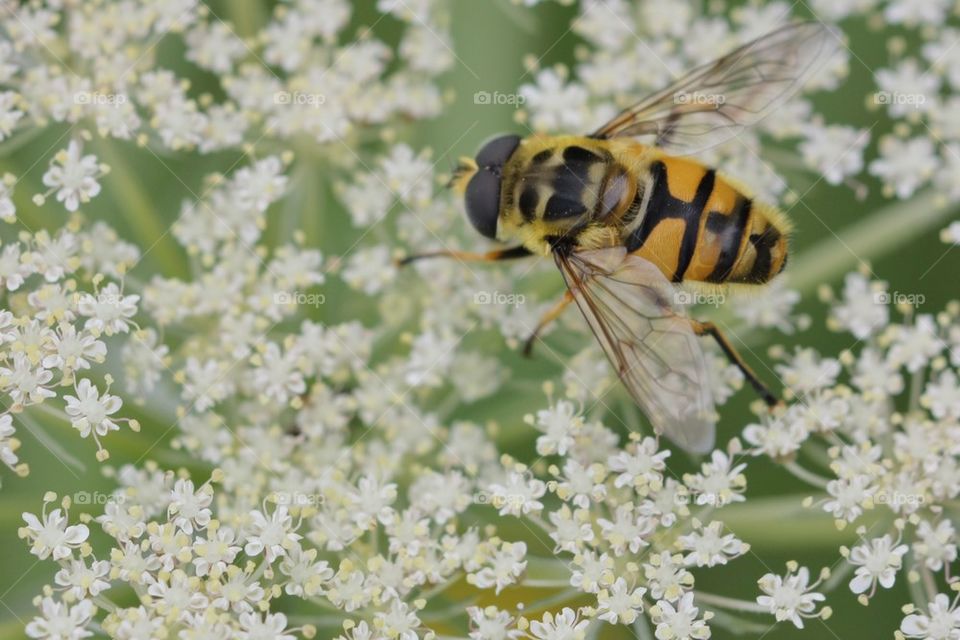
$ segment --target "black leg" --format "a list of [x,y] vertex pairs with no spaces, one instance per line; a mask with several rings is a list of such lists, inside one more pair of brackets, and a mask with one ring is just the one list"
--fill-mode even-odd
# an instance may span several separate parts
[[690,321],[697,335],[709,335],[713,337],[729,360],[739,368],[751,385],[768,406],[774,407],[779,403],[778,399],[750,368],[719,328],[711,322]]
[[523,352],[524,356],[531,357],[533,346],[540,333],[551,323],[559,317],[563,311],[573,300],[573,296],[568,289],[562,298],[550,309],[546,312],[540,320],[532,333],[525,342]]
[[530,251],[522,246],[513,247],[484,253],[478,253],[444,250],[411,255],[398,260],[398,266],[404,266],[420,259],[439,257],[448,257],[457,259],[463,261],[480,261],[489,262],[521,258],[531,255]]

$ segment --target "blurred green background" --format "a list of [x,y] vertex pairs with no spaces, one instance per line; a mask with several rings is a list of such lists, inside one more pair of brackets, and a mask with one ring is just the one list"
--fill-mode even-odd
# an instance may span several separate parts
[[[934,313],[956,294],[957,251],[926,272],[948,249],[937,237],[941,224],[929,198],[927,207],[886,202],[873,181],[867,199],[856,201],[850,189],[820,182],[802,198],[812,212],[800,204],[790,212],[796,223],[795,253],[788,271],[805,296],[797,310],[812,315],[813,328],[793,336],[750,335],[750,350],[761,355],[768,344],[805,345],[834,355],[853,344],[851,336],[828,333],[823,327],[824,307],[815,297],[820,282],[835,285],[860,258],[870,260],[874,273],[890,282],[890,290],[925,295],[921,313]],[[524,131],[513,122],[514,107],[474,104],[475,91],[514,93],[520,83],[532,81],[521,64],[525,55],[542,56],[542,66],[573,62],[579,39],[567,30],[576,10],[549,2],[530,11],[505,1],[451,1],[453,41],[459,60],[442,81],[456,96],[441,118],[396,131],[415,146],[433,146],[440,169],[452,165],[458,155],[472,154],[483,140],[500,131]],[[21,628],[34,615],[31,601],[57,570],[51,562],[37,562],[17,536],[22,511],[38,512],[44,492],[111,491],[112,485],[95,461],[93,443],[79,439],[68,424],[35,408],[19,419],[18,434],[23,441],[22,456],[33,471],[25,480],[3,471],[0,510],[0,638],[23,638]],[[163,160],[188,184],[185,188],[153,155],[130,144],[97,139],[87,147],[114,170],[102,182],[104,192],[83,209],[89,218],[106,220],[126,239],[150,250],[131,276],[142,283],[155,274],[188,277],[187,256],[167,231],[191,189],[199,193],[203,175],[230,165],[238,154],[173,154]],[[794,559],[816,570],[839,562],[838,546],[856,539],[853,531],[837,532],[829,518],[799,507],[808,490],[766,460],[750,460],[748,505],[730,507],[728,526],[753,546],[753,552],[730,566],[698,573],[698,589],[752,600],[756,594],[755,580],[766,571],[782,572],[786,560]],[[289,238],[290,229],[303,229],[308,243],[330,256],[342,254],[361,235],[331,192],[336,175],[323,157],[337,149],[300,144],[292,194],[273,207],[266,239],[274,245]],[[856,57],[851,57],[849,81],[838,91],[816,97],[817,109],[831,122],[873,128],[868,158],[874,154],[878,137],[892,129],[884,113],[866,108],[867,97],[875,90],[871,72],[888,62],[884,39],[857,22],[844,25]],[[881,592],[866,611],[842,584],[828,600],[836,613],[826,624],[812,620],[804,634],[783,623],[765,633],[767,639],[891,637],[902,616],[898,608],[909,600],[902,578],[894,589]],[[0,172],[9,171],[21,178],[16,193],[17,213],[30,228],[59,228],[67,218],[57,203],[38,208],[30,202],[31,195],[44,190],[40,180],[52,152],[66,145],[65,127],[53,126],[37,134],[22,134],[0,145]],[[140,419],[142,432],[111,434],[107,441],[114,465],[140,461],[143,449],[167,431],[166,440],[175,435],[172,398],[158,393],[143,410],[126,403],[125,414]],[[507,386],[493,399],[462,408],[456,415],[480,421],[521,415],[543,403],[529,387]],[[333,322],[356,318],[371,324],[378,318],[375,301],[346,291],[333,277],[327,286],[336,302],[316,310],[317,319]],[[239,34],[249,37],[270,17],[272,2],[225,1],[209,3],[215,14],[232,22]],[[194,81],[192,93],[220,93],[211,77],[182,61],[182,43],[173,35],[158,46],[156,66],[170,68]],[[355,1],[353,28],[376,23],[375,33],[390,44],[398,42],[403,26],[391,17],[380,20],[372,0]],[[545,358],[528,361],[511,352],[503,357],[516,379],[559,378],[560,368]],[[751,419],[747,408],[752,396],[746,391],[738,394],[722,413],[721,439],[732,437]],[[533,430],[518,428],[504,433],[504,447],[520,456],[532,452]],[[148,456],[169,469],[187,465],[202,476],[209,472],[159,444]],[[782,170],[795,191],[803,194],[818,176]],[[472,337],[470,345],[481,347],[501,338],[490,332]],[[531,552],[550,557],[551,550],[531,540]],[[753,355],[749,358],[764,378],[774,378]],[[525,534],[515,523],[503,522],[504,533]],[[770,616],[753,616],[761,631],[769,628]],[[789,153],[785,149],[772,152],[775,167]],[[714,638],[741,637],[717,627]],[[605,627],[603,637],[631,637],[625,629],[618,636]],[[675,460],[683,469],[692,468],[690,461]],[[549,286],[560,290],[559,276]]]

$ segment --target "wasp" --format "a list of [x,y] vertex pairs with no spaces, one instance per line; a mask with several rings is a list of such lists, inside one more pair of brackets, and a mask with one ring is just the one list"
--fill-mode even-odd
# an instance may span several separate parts
[[525,345],[527,354],[543,329],[575,301],[625,387],[656,429],[690,452],[708,452],[715,443],[716,417],[699,336],[711,336],[769,406],[779,402],[715,324],[686,317],[675,287],[690,283],[718,286],[762,287],[783,270],[788,259],[791,224],[773,204],[754,199],[748,187],[690,157],[733,138],[783,104],[834,53],[838,35],[822,23],[793,23],[767,34],[686,74],[669,86],[637,102],[589,135],[501,135],[485,144],[474,159],[461,159],[451,184],[464,197],[468,221],[484,237],[513,245],[486,253],[442,251],[409,256],[402,263],[436,255],[466,260],[497,261],[533,255],[552,256],[568,288],[563,298],[545,314]]

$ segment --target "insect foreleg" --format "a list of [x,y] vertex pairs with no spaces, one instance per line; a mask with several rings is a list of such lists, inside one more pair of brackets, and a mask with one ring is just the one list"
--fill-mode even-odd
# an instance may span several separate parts
[[691,324],[696,334],[701,336],[708,335],[713,337],[729,360],[738,367],[758,394],[767,404],[772,407],[778,404],[779,400],[759,378],[747,364],[719,328],[711,322],[702,322],[691,320]]
[[526,257],[532,254],[524,246],[518,246],[482,253],[478,253],[458,251],[444,250],[411,255],[397,261],[398,266],[404,266],[410,263],[421,259],[439,257],[445,257],[454,258],[461,261],[483,261],[488,262],[513,259]]
[[523,352],[524,356],[530,357],[532,353],[533,345],[543,330],[551,323],[558,318],[565,309],[574,299],[571,292],[567,290],[562,298],[542,316],[535,329],[525,342]]

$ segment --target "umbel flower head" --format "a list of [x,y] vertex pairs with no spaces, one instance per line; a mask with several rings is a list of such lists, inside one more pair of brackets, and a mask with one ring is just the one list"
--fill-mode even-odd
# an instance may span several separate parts
[[[457,8],[435,0],[286,0],[248,15],[238,2],[0,2],[0,143],[36,152],[28,164],[0,179],[0,395],[0,460],[15,476],[29,475],[19,439],[26,430],[80,470],[93,450],[111,490],[103,494],[46,492],[18,530],[25,555],[47,571],[22,626],[30,638],[329,638],[381,640],[451,637],[564,640],[618,633],[667,640],[762,636],[775,624],[827,626],[833,609],[886,596],[912,599],[888,630],[909,638],[958,638],[955,507],[960,484],[960,303],[922,310],[866,267],[852,273],[817,247],[797,256],[796,276],[716,313],[732,334],[789,337],[795,348],[773,347],[766,373],[784,388],[785,404],[738,418],[744,376],[717,351],[706,354],[712,394],[720,406],[720,445],[694,460],[651,431],[573,311],[537,343],[537,363],[521,363],[511,350],[531,334],[560,281],[546,261],[491,268],[424,260],[401,272],[395,258],[431,248],[485,248],[465,222],[438,169],[462,142],[440,152],[418,144],[431,119],[458,105],[442,74],[470,70],[452,38]],[[554,65],[542,50],[515,81],[516,126],[522,134],[587,132],[631,101],[729,49],[810,13],[850,31],[889,24],[922,44],[910,55],[899,35],[887,41],[890,57],[873,73],[867,120],[849,121],[818,111],[824,92],[844,93],[847,77],[865,65],[852,38],[798,96],[755,127],[703,156],[770,202],[823,221],[804,201],[806,187],[857,198],[872,190],[896,202],[864,221],[857,252],[942,226],[960,198],[960,78],[955,6],[902,0],[743,3],[691,0],[525,2],[505,14],[527,24],[554,10],[569,22],[571,65]],[[746,514],[764,508],[767,473],[805,484],[810,500],[774,496],[837,537],[836,553],[819,574],[791,560],[783,574],[767,566]],[[808,337],[822,323],[846,349],[822,348]],[[811,273],[843,282],[839,293],[824,287],[816,308]],[[941,233],[952,247],[960,238],[955,222]],[[157,181],[148,195],[137,185],[153,170]],[[732,582],[722,596],[704,585]],[[54,137],[38,149],[31,135]]]

